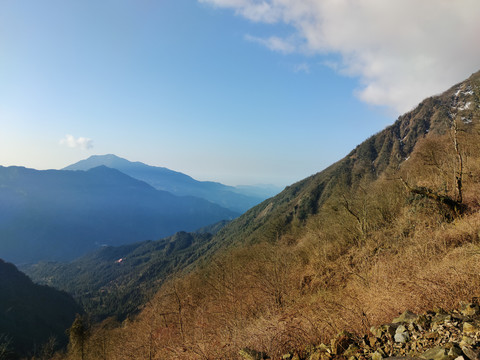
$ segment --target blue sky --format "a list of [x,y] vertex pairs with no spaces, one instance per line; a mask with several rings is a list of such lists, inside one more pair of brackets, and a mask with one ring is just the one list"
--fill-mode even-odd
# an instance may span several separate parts
[[[360,142],[382,129],[425,97],[442,91],[480,68],[480,51],[473,45],[479,32],[479,1],[461,0],[460,10],[454,10],[445,0],[424,0],[440,6],[431,16],[432,7],[423,7],[410,0],[392,0],[390,9],[380,0],[349,1],[291,0],[85,0],[79,1],[49,0],[1,0],[0,8],[0,166],[18,165],[40,169],[61,168],[91,155],[112,153],[129,159],[184,172],[200,180],[213,180],[233,185],[267,183],[284,186],[317,172],[344,156]],[[420,8],[418,16],[410,16],[412,33],[400,37],[395,19],[404,11],[410,14],[413,8]],[[469,48],[454,40],[460,37],[471,42]],[[428,12],[430,21],[423,21]]]

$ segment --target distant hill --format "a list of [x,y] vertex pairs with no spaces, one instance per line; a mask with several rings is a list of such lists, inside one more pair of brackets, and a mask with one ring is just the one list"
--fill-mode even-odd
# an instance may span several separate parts
[[202,181],[198,181],[185,174],[162,167],[150,166],[140,162],[132,162],[111,154],[106,155],[95,155],[64,168],[63,170],[87,170],[99,166],[105,166],[116,169],[132,177],[146,182],[159,190],[167,191],[177,195],[188,195],[203,198],[234,211],[242,213],[266,199],[276,194],[280,189],[270,185],[248,186],[241,186],[235,187],[224,185],[218,182]]
[[42,260],[70,260],[104,245],[117,245],[150,239],[156,239],[173,234],[178,231],[192,231],[205,226],[236,217],[238,214],[203,199],[186,196],[176,196],[168,192],[156,190],[146,183],[130,177],[117,170],[102,166],[86,171],[67,171],[55,170],[41,171],[19,167],[0,167],[0,254],[9,261],[17,263],[35,262]]
[[[66,344],[67,340],[66,331],[71,325],[77,313],[81,313],[82,309],[67,293],[56,290],[47,286],[36,285],[24,274],[18,270],[13,264],[7,263],[0,259],[0,348],[4,343],[9,343],[10,352],[22,356],[31,356],[35,352],[40,352],[41,347],[53,336],[56,340],[57,347]],[[0,353],[0,358],[5,359],[10,357],[3,357]]]
[[68,263],[46,262],[26,266],[22,268],[33,280],[41,284],[46,284],[70,293],[84,306],[85,310],[97,318],[103,318],[115,315],[122,319],[138,310],[140,306],[144,304],[166,279],[170,275],[179,269],[183,269],[200,258],[207,252],[211,234],[202,234],[179,232],[172,236],[156,241],[147,241],[115,247],[108,246]]

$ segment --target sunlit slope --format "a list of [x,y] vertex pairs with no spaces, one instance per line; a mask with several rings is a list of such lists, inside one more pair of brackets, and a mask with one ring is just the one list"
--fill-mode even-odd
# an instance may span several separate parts
[[290,186],[276,196],[262,203],[234,221],[218,234],[218,242],[274,240],[287,232],[292,225],[304,221],[319,210],[332,195],[339,196],[338,191],[350,192],[362,184],[372,182],[383,174],[391,174],[398,177],[395,173],[404,162],[410,157],[415,146],[419,141],[427,137],[451,133],[454,118],[464,131],[472,132],[477,125],[479,110],[479,92],[480,72],[476,72],[467,80],[454,86],[443,94],[426,99],[413,110],[399,117],[395,123],[363,142],[344,158],[322,171]]

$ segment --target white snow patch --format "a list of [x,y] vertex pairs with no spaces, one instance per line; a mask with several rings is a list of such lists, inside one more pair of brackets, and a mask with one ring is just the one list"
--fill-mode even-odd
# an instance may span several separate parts
[[461,111],[469,109],[472,103],[470,100],[469,102],[468,102],[463,105],[458,107],[458,110],[462,110]]

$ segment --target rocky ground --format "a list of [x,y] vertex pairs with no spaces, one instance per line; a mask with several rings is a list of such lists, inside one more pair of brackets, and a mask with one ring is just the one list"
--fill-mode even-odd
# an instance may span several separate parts
[[[417,315],[407,311],[395,319],[391,323],[371,328],[369,333],[360,337],[344,332],[340,333],[328,344],[321,344],[307,350],[302,354],[285,354],[281,359],[290,360],[330,360],[339,359],[358,360],[369,359],[373,360],[392,359],[453,360],[480,360],[480,309],[478,300],[474,299],[471,303],[461,303],[459,309],[448,312],[441,309],[436,309]],[[270,359],[266,354],[247,349],[243,349],[239,354],[246,360]]]

